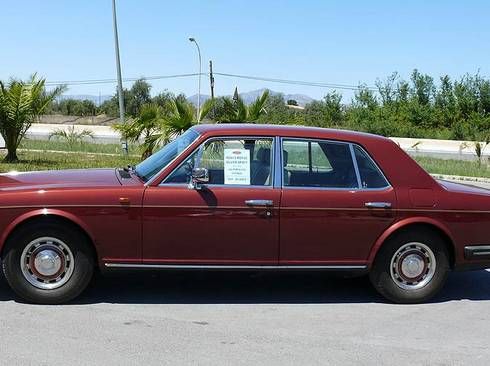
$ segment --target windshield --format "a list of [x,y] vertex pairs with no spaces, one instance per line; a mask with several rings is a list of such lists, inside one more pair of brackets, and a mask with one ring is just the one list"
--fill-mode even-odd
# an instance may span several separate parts
[[185,149],[194,142],[199,135],[196,131],[189,129],[182,135],[166,145],[157,152],[146,159],[135,167],[136,174],[144,181],[146,182],[154,176],[177,157]]

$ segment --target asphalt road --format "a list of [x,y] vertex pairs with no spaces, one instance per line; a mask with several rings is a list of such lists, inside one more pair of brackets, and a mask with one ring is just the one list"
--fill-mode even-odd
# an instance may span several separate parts
[[58,306],[40,306],[25,304],[16,299],[4,280],[0,278],[0,365],[136,365],[330,365],[488,365],[490,361],[490,270],[451,274],[444,290],[431,303],[419,305],[396,305],[388,303],[373,290],[366,278],[342,278],[322,273],[307,274],[218,272],[214,273],[150,273],[97,277],[87,291],[73,304]]
[[0,280],[0,364],[53,365],[79,364],[88,365],[188,365],[351,365],[355,364],[398,365],[488,365],[490,358],[490,271],[452,273],[444,291],[431,303],[420,305],[396,305],[385,302],[370,286],[366,278],[345,279],[319,273],[311,274],[198,273],[194,272],[120,275],[97,279],[76,303],[60,306],[36,306],[18,302],[4,281]]

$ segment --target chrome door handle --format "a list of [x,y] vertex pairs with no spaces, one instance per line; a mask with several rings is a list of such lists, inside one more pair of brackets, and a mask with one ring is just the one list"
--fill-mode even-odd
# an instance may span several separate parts
[[271,200],[266,200],[255,199],[251,200],[246,200],[245,203],[247,206],[256,207],[258,206],[263,207],[268,207],[273,206],[273,201]]
[[370,208],[391,208],[392,204],[389,202],[366,202],[365,205],[365,207]]

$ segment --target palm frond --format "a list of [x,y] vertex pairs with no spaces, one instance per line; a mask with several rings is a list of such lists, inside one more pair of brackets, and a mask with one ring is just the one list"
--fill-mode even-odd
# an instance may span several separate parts
[[224,113],[222,117],[219,121],[220,122],[236,122],[237,120],[237,115],[235,106],[235,102],[230,98],[229,99],[228,97],[223,99],[223,105]]
[[265,106],[267,102],[269,95],[269,90],[265,90],[262,95],[255,100],[248,108],[248,118],[250,121],[254,121],[258,119],[263,114],[267,113]]
[[82,144],[87,137],[94,138],[94,133],[88,129],[84,129],[80,131],[78,130],[73,125],[65,129],[57,129],[50,133],[49,138],[50,139],[54,137],[60,140],[66,141],[70,147],[72,147],[77,144]]
[[215,103],[214,99],[208,99],[201,107],[199,119],[200,121],[204,120],[214,107]]
[[246,122],[248,121],[249,113],[248,109],[245,103],[242,98],[238,98],[235,103],[236,105],[236,122]]
[[189,102],[178,99],[175,99],[172,104],[172,110],[169,116],[164,119],[164,129],[169,137],[173,137],[181,134],[191,127],[195,124],[194,119],[194,110],[192,106]]

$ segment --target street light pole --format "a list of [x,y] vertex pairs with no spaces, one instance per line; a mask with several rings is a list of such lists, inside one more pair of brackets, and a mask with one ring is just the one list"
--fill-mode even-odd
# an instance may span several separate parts
[[[119,107],[120,121],[121,125],[125,123],[124,118],[125,113],[124,104],[122,84],[122,78],[120,60],[119,48],[118,31],[117,27],[116,6],[116,1],[112,0],[113,19],[114,37],[115,47],[116,65],[117,71],[118,89]],[[128,147],[126,138],[122,135],[121,145],[124,153],[128,155]]]
[[195,44],[197,48],[199,60],[199,66],[198,85],[198,91],[197,110],[197,121],[199,124],[200,120],[200,109],[201,105],[200,103],[201,83],[201,76],[202,64],[200,48],[195,38],[191,37],[190,39],[189,37],[189,41]]

